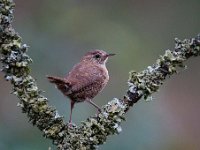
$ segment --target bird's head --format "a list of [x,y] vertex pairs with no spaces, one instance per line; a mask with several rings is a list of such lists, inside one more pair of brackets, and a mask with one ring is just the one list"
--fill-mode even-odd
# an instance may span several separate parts
[[105,65],[108,59],[108,57],[116,55],[114,54],[109,54],[102,50],[92,50],[94,51],[90,51],[85,54],[82,59],[82,61],[90,61],[92,63],[96,63],[100,64]]

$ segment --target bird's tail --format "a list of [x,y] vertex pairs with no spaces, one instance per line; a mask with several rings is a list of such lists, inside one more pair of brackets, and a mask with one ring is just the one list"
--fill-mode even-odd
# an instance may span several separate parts
[[56,84],[61,84],[65,83],[65,79],[60,77],[51,76],[47,76],[47,77],[49,81],[50,82]]
[[66,81],[66,79],[59,77],[51,76],[47,76],[48,79],[50,83],[52,83],[56,84],[57,88],[64,92],[65,92],[70,88],[70,84]]

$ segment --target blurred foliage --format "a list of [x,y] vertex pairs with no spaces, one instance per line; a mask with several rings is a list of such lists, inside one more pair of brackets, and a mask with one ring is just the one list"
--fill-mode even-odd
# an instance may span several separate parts
[[[199,33],[200,21],[199,17],[200,11],[200,0],[188,0],[149,1],[129,0],[114,0],[110,1],[104,0],[99,1],[89,0],[75,0],[71,1],[61,0],[57,1],[49,0],[45,0],[41,1],[37,0],[15,0],[16,5],[15,12],[14,27],[19,32],[22,37],[24,42],[31,46],[29,54],[35,62],[32,65],[32,74],[37,80],[39,86],[46,91],[45,95],[50,98],[50,103],[56,107],[65,117],[68,121],[69,105],[69,101],[50,84],[46,80],[45,75],[49,74],[53,75],[64,76],[86,51],[96,48],[101,49],[118,54],[107,62],[111,78],[109,84],[102,93],[93,100],[99,105],[103,105],[109,100],[114,97],[121,98],[127,87],[126,82],[128,78],[128,72],[133,69],[139,71],[152,64],[165,49],[173,49],[174,45],[173,39],[177,37],[181,39],[192,37]],[[160,90],[157,94],[153,95],[155,100],[148,102],[140,101],[128,114],[128,120],[122,125],[123,131],[120,135],[110,138],[105,145],[99,148],[105,150],[120,149],[133,150],[131,149],[142,150],[146,149],[153,150],[157,149],[166,150],[198,150],[200,146],[200,132],[199,130],[200,122],[198,114],[200,113],[199,90],[200,81],[199,58],[197,58],[187,63],[189,69],[180,73],[169,80]],[[30,125],[26,117],[16,105],[18,101],[15,97],[9,94],[10,87],[9,83],[4,81],[2,73],[0,76],[0,95],[1,99],[0,104],[0,149],[13,150],[42,150],[52,146],[49,140],[44,139],[38,129]],[[95,113],[95,110],[87,104],[81,103],[74,110],[74,122],[78,123],[87,117]]]

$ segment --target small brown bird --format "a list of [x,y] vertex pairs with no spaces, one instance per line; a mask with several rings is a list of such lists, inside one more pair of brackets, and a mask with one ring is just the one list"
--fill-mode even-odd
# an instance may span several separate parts
[[92,100],[106,85],[109,79],[109,76],[108,71],[106,67],[106,63],[108,59],[108,57],[115,55],[116,54],[109,54],[102,50],[96,50],[88,52],[82,57],[82,58],[80,62],[73,67],[66,77],[62,78],[61,77],[47,76],[50,82],[56,84],[56,87],[66,96],[71,100],[71,108],[69,124],[70,123],[72,122],[72,111],[75,103],[81,102],[85,101],[91,104],[95,107],[100,111],[100,109]]

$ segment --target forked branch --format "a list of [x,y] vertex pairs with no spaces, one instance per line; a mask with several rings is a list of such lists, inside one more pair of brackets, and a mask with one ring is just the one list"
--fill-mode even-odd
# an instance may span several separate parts
[[125,114],[130,108],[135,103],[143,97],[146,99],[151,96],[154,92],[158,91],[159,87],[163,84],[166,78],[176,73],[177,67],[184,67],[183,62],[193,56],[200,56],[200,34],[194,38],[182,40],[175,39],[175,49],[172,51],[166,50],[164,55],[163,55],[157,60],[155,64],[140,72],[130,72],[130,76],[128,81],[129,85],[127,93],[122,100],[115,98],[102,107],[102,111],[101,113],[82,122],[81,126],[74,125],[71,127],[64,123],[63,118],[59,116],[59,115],[55,109],[48,105],[47,98],[42,95],[34,79],[30,74],[30,69],[29,65],[32,61],[30,57],[26,53],[29,47],[25,44],[22,44],[22,38],[16,33],[11,24],[13,17],[14,4],[12,0],[0,0],[0,49],[2,66],[2,70],[5,74],[5,79],[11,82],[13,88],[12,93],[16,95],[19,99],[19,105],[22,109],[23,113],[26,113],[31,123],[39,128],[43,133],[44,137],[52,139],[53,144],[57,145],[58,149],[64,150],[66,149],[73,150],[77,149],[82,150],[90,150],[97,149],[97,146],[106,142],[106,140],[109,135],[118,134],[121,130],[120,124],[124,120]]

